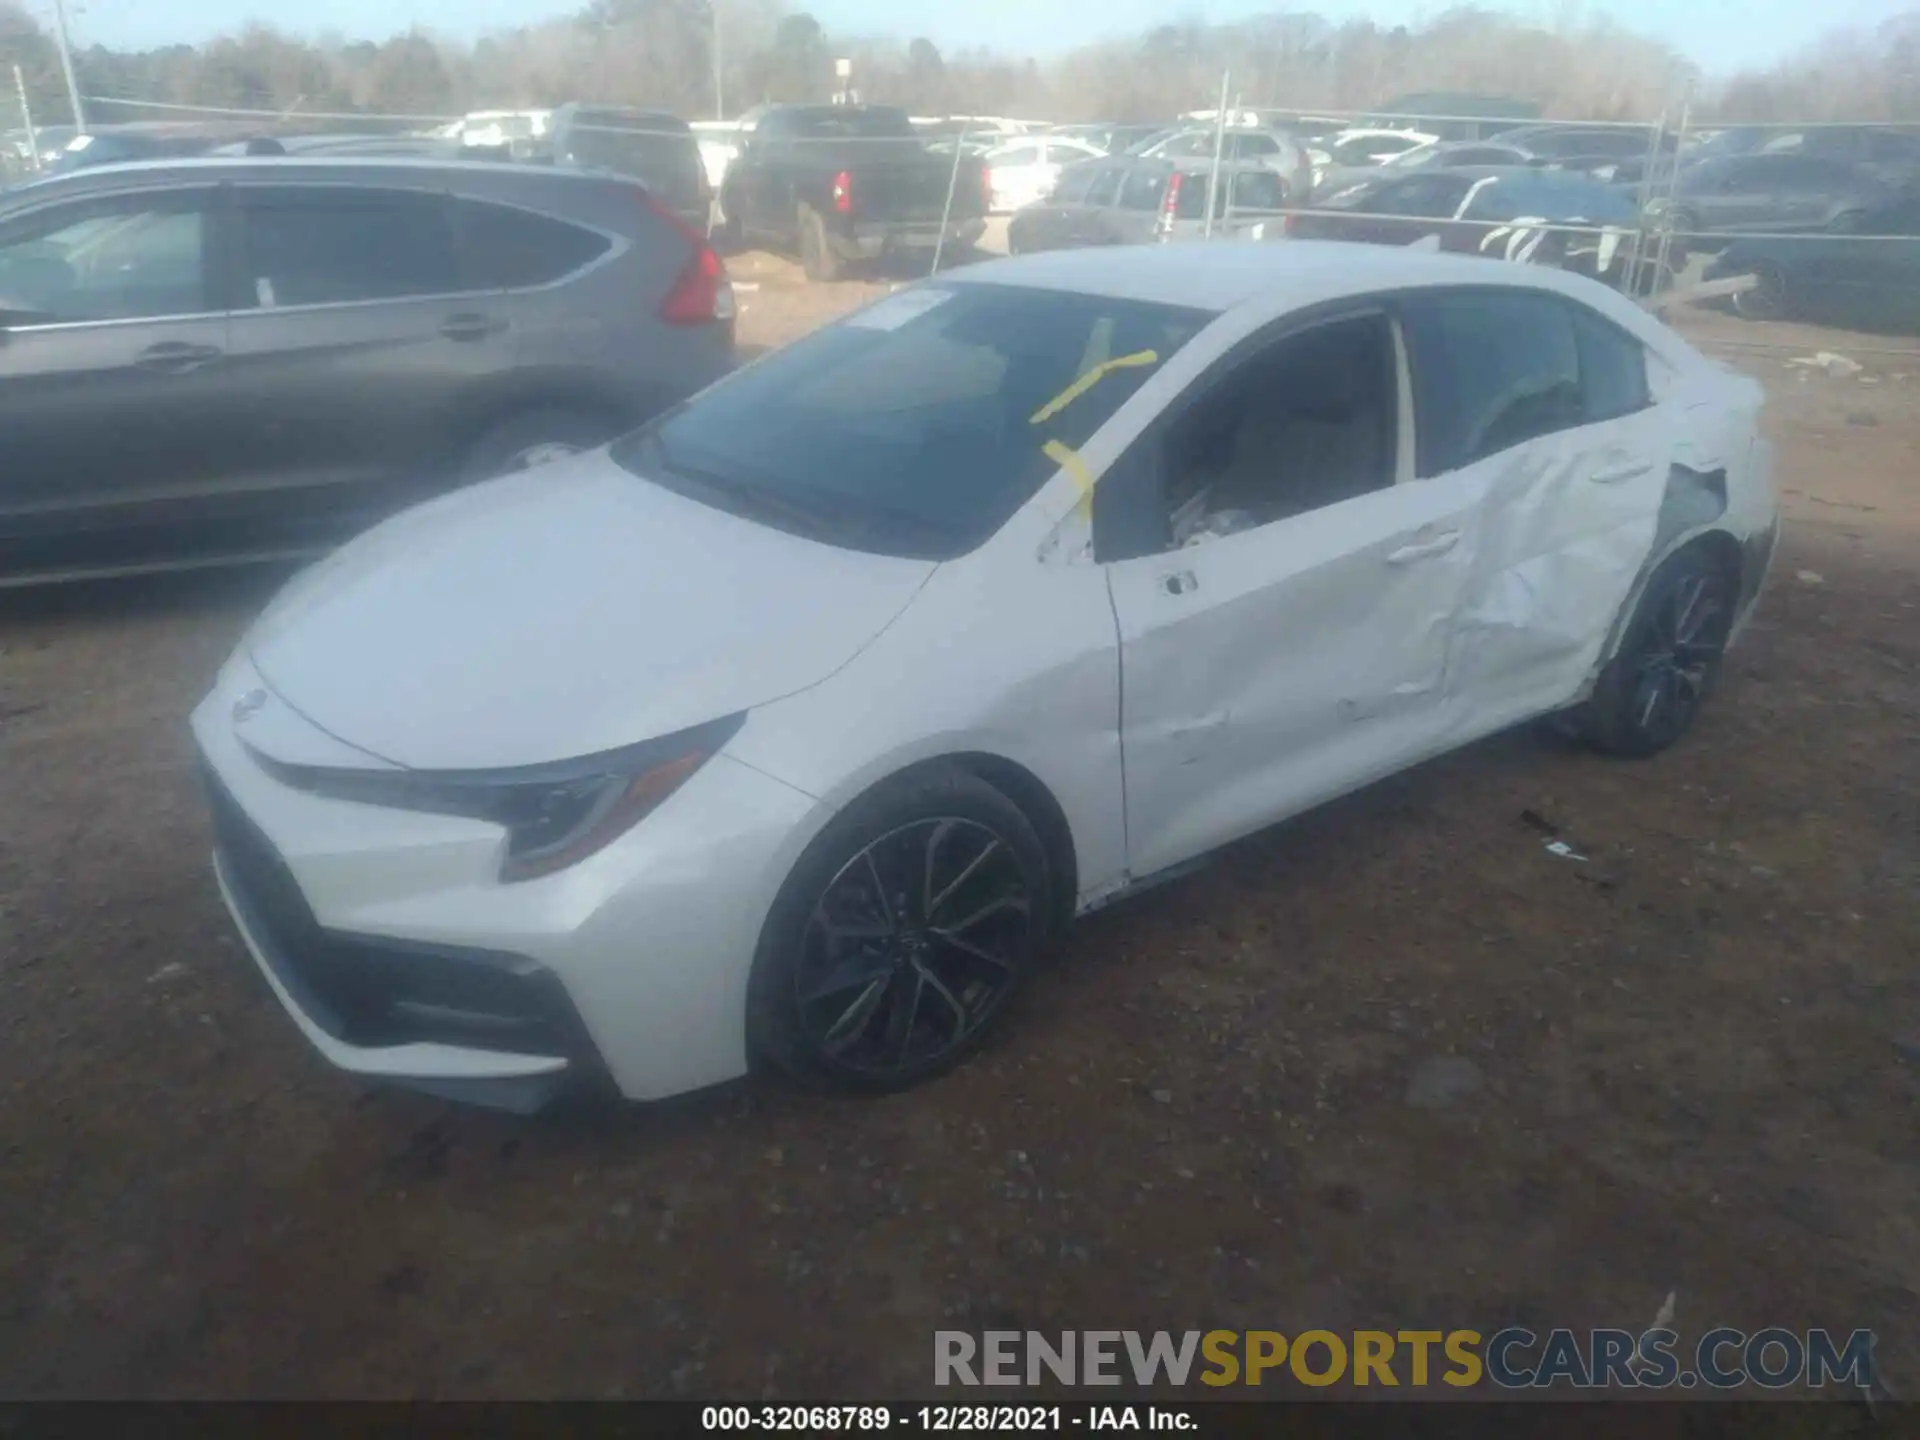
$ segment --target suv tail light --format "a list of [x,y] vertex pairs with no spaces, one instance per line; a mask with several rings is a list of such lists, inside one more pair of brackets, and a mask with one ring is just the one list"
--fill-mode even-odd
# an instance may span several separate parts
[[1158,223],[1159,233],[1163,239],[1171,234],[1184,178],[1184,172],[1176,170],[1170,175],[1163,201]]
[[834,176],[832,184],[832,199],[834,210],[840,214],[849,214],[853,207],[852,178],[850,172],[843,170]]
[[692,246],[692,253],[660,305],[660,317],[669,324],[696,325],[734,321],[738,309],[725,267],[705,236],[661,201],[652,191],[643,189],[640,194],[647,209],[678,232]]

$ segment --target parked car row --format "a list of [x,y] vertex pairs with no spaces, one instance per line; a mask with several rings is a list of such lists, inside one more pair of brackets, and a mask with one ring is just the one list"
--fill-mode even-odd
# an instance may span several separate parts
[[371,158],[313,159],[291,156],[190,159],[88,169],[19,186],[0,198],[0,432],[7,440],[0,480],[0,581],[155,568],[313,550],[413,500],[466,480],[527,467],[602,443],[697,391],[731,365],[735,305],[723,265],[704,237],[655,192],[616,176],[516,165]]

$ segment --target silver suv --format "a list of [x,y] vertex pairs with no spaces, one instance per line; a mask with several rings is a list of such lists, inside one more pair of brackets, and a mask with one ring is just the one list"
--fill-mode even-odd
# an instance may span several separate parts
[[723,266],[702,235],[632,179],[513,164],[273,157],[112,166],[17,187],[0,198],[0,584],[309,552],[435,490],[599,445],[700,389],[731,365],[735,303]]

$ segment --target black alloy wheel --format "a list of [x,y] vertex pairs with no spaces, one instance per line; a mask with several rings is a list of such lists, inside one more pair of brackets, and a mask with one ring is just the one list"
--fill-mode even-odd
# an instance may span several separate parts
[[1666,749],[1688,732],[1717,675],[1732,625],[1736,601],[1735,582],[1727,567],[1699,548],[1677,552],[1654,573],[1618,650],[1602,676],[1589,707],[1589,735],[1601,750],[1642,759]]
[[947,1068],[976,1047],[1019,990],[1036,942],[1050,929],[1050,884],[1045,851],[1023,813],[1002,793],[967,771],[937,767],[891,782],[848,808],[804,854],[774,907],[755,967],[749,1029],[756,1049],[790,1072],[859,1089],[902,1089]]

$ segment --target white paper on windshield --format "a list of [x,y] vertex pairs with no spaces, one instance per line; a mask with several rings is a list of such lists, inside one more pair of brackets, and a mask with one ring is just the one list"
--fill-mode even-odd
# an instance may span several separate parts
[[891,331],[928,312],[951,298],[953,292],[934,288],[915,288],[894,293],[877,301],[865,309],[849,316],[844,324],[883,331]]

